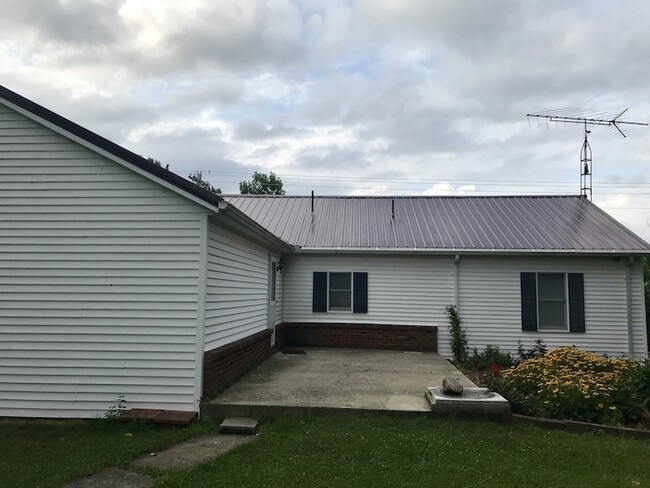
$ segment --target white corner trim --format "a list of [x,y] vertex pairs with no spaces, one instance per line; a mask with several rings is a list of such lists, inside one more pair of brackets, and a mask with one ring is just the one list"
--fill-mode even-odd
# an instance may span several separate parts
[[203,380],[204,345],[205,339],[205,316],[206,304],[207,282],[207,264],[208,232],[209,226],[207,214],[201,216],[200,233],[199,262],[197,300],[197,316],[196,339],[195,364],[194,373],[194,407],[196,412],[200,412],[200,404],[202,396]]

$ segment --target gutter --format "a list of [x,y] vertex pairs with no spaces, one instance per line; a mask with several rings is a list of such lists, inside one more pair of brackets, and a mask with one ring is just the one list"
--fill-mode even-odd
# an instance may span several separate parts
[[476,249],[454,248],[405,248],[372,247],[364,248],[339,246],[341,247],[294,247],[295,254],[337,254],[342,252],[350,254],[417,254],[450,256],[463,255],[542,255],[565,256],[628,256],[633,255],[644,256],[648,255],[648,250],[601,250],[533,249]]

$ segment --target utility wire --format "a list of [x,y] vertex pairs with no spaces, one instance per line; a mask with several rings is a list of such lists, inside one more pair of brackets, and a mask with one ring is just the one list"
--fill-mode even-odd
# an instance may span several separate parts
[[[469,180],[451,179],[430,180],[410,178],[367,177],[357,176],[299,175],[281,175],[282,182],[293,181],[299,181],[290,185],[294,187],[327,190],[373,190],[373,187],[362,187],[362,183],[405,183],[411,187],[391,187],[386,189],[398,192],[413,191],[424,191],[437,184],[453,183],[459,185],[473,185],[487,187],[508,188],[527,187],[552,187],[553,191],[517,191],[516,194],[550,196],[560,194],[564,191],[568,194],[577,194],[576,183],[571,181],[535,180],[524,180],[478,179]],[[239,177],[250,178],[250,173],[238,172],[224,172],[209,170],[199,170],[202,174],[217,177],[227,177],[218,180],[219,184],[228,183],[238,183]],[[610,190],[618,188],[625,189],[643,189],[650,188],[650,182],[608,181],[601,181],[596,183]],[[475,189],[467,190],[466,194],[477,195],[511,195],[515,193],[511,190],[484,189]],[[597,195],[629,195],[650,197],[650,193],[635,191],[627,192],[623,191],[598,191]],[[650,207],[614,206],[603,206],[604,209],[648,210]],[[317,182],[334,182],[346,183],[352,181],[357,182],[355,186],[343,185],[324,185]],[[176,174],[185,175],[193,174],[197,171],[181,171]]]
[[[493,184],[501,186],[563,186],[572,187],[576,186],[576,182],[565,180],[513,180],[491,179],[452,179],[448,178],[440,179],[405,178],[352,176],[310,175],[301,174],[303,175],[278,175],[283,181],[288,180],[329,181],[382,182],[403,183],[424,185],[425,184],[451,183],[462,184]],[[632,188],[638,186],[650,188],[650,182],[614,181],[595,181],[599,185],[604,185],[616,187],[627,187]],[[227,172],[223,172],[208,170],[200,170],[203,175],[215,176],[238,177],[250,178],[250,173]],[[176,174],[183,175],[188,175],[193,174],[197,171],[180,171]]]

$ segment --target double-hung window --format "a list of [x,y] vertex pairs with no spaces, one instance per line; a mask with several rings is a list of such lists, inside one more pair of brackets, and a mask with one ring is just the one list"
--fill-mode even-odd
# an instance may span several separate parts
[[339,271],[325,272],[313,272],[312,311],[320,313],[338,312],[368,313],[368,272],[349,272]]
[[567,275],[564,273],[537,273],[537,286],[538,330],[567,330],[568,321],[567,281]]
[[560,331],[585,332],[584,293],[583,273],[577,273],[539,272],[541,273],[526,272],[521,274],[521,297],[522,331]]
[[352,305],[352,273],[348,272],[330,272],[328,282],[328,311],[351,311]]

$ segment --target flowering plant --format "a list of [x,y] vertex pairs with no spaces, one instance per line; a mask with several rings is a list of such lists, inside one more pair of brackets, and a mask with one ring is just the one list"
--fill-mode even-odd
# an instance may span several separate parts
[[498,376],[499,372],[501,371],[501,367],[497,364],[492,363],[488,363],[487,365],[486,363],[486,369],[494,376]]
[[536,415],[609,424],[620,424],[623,420],[634,418],[640,413],[641,407],[635,401],[632,393],[633,381],[639,365],[633,360],[607,358],[574,348],[564,347],[548,351],[541,357],[527,360],[514,367],[501,371],[500,391],[513,403],[513,409]]

